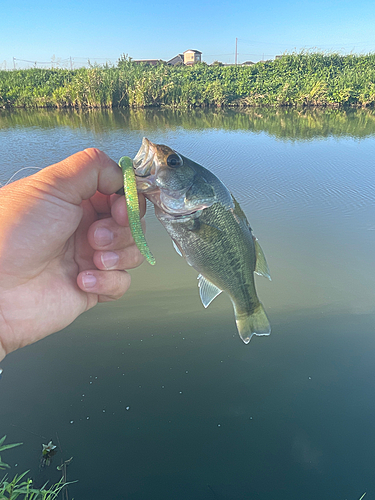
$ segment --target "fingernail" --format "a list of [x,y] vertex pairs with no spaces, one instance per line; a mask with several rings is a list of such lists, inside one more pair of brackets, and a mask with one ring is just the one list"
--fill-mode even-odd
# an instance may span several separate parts
[[117,253],[113,252],[106,252],[101,255],[101,259],[102,263],[106,269],[109,269],[113,267],[118,263],[119,259],[119,257]]
[[114,236],[112,232],[108,229],[103,227],[99,227],[95,230],[94,235],[94,239],[96,244],[100,246],[102,246],[110,244],[113,240]]
[[92,288],[96,285],[97,281],[96,277],[94,275],[90,274],[86,274],[82,276],[82,278],[83,286],[86,288]]

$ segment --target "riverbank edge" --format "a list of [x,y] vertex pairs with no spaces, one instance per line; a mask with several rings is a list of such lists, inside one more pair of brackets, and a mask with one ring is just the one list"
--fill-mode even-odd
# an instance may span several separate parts
[[297,110],[320,109],[375,109],[375,104],[341,104],[337,103],[331,104],[310,104],[306,105],[296,104],[280,104],[276,105],[266,104],[234,104],[233,103],[219,106],[214,104],[190,106],[189,107],[166,105],[135,106],[131,107],[109,106],[105,105],[101,106],[75,106],[71,105],[63,106],[17,106],[2,106],[0,109],[9,111],[25,109],[30,110],[66,110],[88,110],[131,109],[135,110],[150,109],[180,110],[197,109],[232,109],[234,110],[258,108],[269,109],[293,109]]

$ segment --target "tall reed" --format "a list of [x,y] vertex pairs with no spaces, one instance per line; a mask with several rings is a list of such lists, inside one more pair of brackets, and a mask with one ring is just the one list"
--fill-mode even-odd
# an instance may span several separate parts
[[135,108],[157,107],[186,108],[213,106],[217,107],[266,105],[271,106],[373,106],[375,102],[375,54],[359,55],[346,55],[302,52],[284,55],[275,61],[260,62],[251,66],[224,66],[201,63],[190,67],[182,66],[173,67],[161,62],[156,66],[136,63],[123,55],[116,67],[94,67],[75,70],[57,69],[39,69],[0,71],[0,106],[7,108],[17,107],[94,108],[126,107]]

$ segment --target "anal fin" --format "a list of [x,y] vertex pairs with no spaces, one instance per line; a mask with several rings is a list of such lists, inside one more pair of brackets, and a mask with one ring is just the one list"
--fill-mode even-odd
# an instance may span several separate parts
[[222,291],[222,290],[215,285],[209,281],[203,276],[200,273],[197,278],[198,282],[199,291],[201,300],[204,307],[207,308],[210,304]]

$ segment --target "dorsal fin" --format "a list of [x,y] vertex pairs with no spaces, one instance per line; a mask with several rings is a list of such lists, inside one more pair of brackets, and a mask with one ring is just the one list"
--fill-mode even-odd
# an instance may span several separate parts
[[256,265],[255,272],[256,274],[261,275],[267,278],[271,281],[270,273],[268,265],[265,256],[257,238],[253,236],[254,243],[256,256]]

